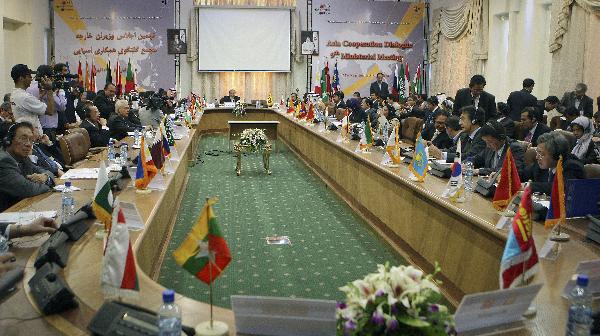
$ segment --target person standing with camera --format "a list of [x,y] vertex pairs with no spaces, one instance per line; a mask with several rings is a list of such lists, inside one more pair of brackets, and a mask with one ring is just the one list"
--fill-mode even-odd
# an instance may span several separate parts
[[43,102],[48,106],[53,105],[54,109],[53,113],[47,113],[38,117],[43,130],[43,133],[47,135],[51,142],[56,142],[56,137],[59,117],[59,113],[65,112],[66,104],[66,99],[64,90],[55,83],[55,75],[52,67],[45,65],[40,65],[37,70],[35,79],[26,90],[29,93]]
[[[14,106],[13,113],[16,122],[26,121],[32,124],[41,134],[43,131],[39,116],[49,115],[50,116],[55,114],[55,108],[54,99],[47,100],[47,95],[52,95],[52,80],[46,76],[40,77],[40,89],[37,97],[27,91],[31,84],[33,79],[31,75],[37,73],[27,67],[29,66],[22,64],[16,64],[11,71],[11,76],[15,84],[15,87],[12,92],[10,97],[11,103]],[[47,103],[43,102],[42,99],[47,101]]]
[[164,97],[158,94],[154,94],[148,98],[146,106],[140,109],[139,115],[140,121],[142,126],[150,126],[157,129],[163,117],[163,113],[161,109],[165,107],[166,103]]

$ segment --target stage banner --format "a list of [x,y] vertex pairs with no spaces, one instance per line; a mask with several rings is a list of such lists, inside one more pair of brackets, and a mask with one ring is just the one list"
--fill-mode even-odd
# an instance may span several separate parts
[[[56,63],[68,62],[71,73],[76,74],[79,62],[82,62],[82,72],[84,77],[91,77],[92,62],[96,70],[96,90],[100,90],[104,87],[107,71],[107,64],[109,60],[113,83],[118,77],[115,72],[118,62],[121,75],[121,80],[124,85],[130,59],[136,86],[148,90],[156,90],[161,87],[166,89],[175,86],[174,57],[167,54],[167,28],[173,28],[174,9],[172,0],[102,0],[57,0],[53,2],[55,29],[55,45]],[[86,76],[86,61],[88,65],[89,76]]]
[[319,56],[313,58],[313,79],[322,71],[315,67],[319,58],[319,67],[323,68],[327,61],[331,72],[337,62],[340,86],[346,97],[357,91],[363,96],[368,96],[370,84],[375,81],[377,73],[381,72],[385,75],[384,80],[388,83],[390,94],[392,91],[394,74],[396,65],[401,69],[401,62],[408,63],[411,83],[412,84],[418,65],[422,64],[425,53],[424,25],[426,17],[425,4],[421,2],[349,0],[313,0],[312,30],[320,32]]

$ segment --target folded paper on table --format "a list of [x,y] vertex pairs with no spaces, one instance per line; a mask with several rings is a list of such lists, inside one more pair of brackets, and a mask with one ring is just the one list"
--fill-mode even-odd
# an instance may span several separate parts
[[0,213],[0,223],[11,223],[22,224],[33,220],[40,217],[53,218],[57,217],[57,211],[40,211],[38,212],[6,212]]

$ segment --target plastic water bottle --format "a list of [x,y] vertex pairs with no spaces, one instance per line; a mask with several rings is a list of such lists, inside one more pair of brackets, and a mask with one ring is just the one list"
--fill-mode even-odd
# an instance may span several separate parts
[[128,157],[128,145],[124,143],[120,145],[120,159],[122,167],[127,165]]
[[115,160],[114,140],[110,139],[108,145],[108,160],[112,162],[113,161]]
[[181,311],[179,306],[174,303],[175,291],[168,289],[163,292],[163,303],[158,311],[158,320],[159,336],[181,336]]
[[470,196],[470,195],[473,191],[473,181],[474,165],[471,157],[468,157],[466,161],[463,164],[464,168],[464,184],[466,195],[466,196]]
[[139,129],[136,128],[134,131],[134,146],[135,146],[139,147],[141,142],[140,133]]
[[576,286],[570,291],[570,306],[568,312],[568,318],[566,332],[566,336],[589,336],[591,332],[592,318],[592,295],[587,289],[589,279],[587,275],[580,274],[577,278]]
[[75,203],[73,197],[73,192],[71,186],[71,182],[66,180],[65,186],[62,192],[62,200],[61,205],[62,203],[61,213],[62,223],[66,222],[74,213],[74,209]]

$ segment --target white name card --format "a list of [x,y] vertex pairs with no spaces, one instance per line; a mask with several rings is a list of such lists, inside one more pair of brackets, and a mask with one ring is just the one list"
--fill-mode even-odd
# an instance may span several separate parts
[[235,103],[233,102],[224,102],[223,106],[225,107],[232,108],[230,107],[235,107]]
[[125,217],[126,222],[128,229],[133,230],[140,230],[144,228],[144,223],[135,204],[134,203],[124,202],[120,201],[120,206],[122,210]]
[[214,109],[215,108],[215,104],[213,103],[208,103],[206,106],[206,108]]
[[576,279],[578,274],[585,274],[589,277],[588,290],[591,292],[593,296],[600,296],[600,259],[596,259],[598,260],[584,261],[579,263],[575,273],[572,277],[567,283],[563,291],[562,297],[568,298],[572,289],[576,286]]
[[516,323],[522,321],[522,317],[541,288],[542,284],[529,285],[530,286],[466,295],[461,302],[456,312],[455,317],[456,329],[459,334],[468,333],[479,331],[475,334],[480,334],[483,329],[490,333],[494,333],[514,327]]

